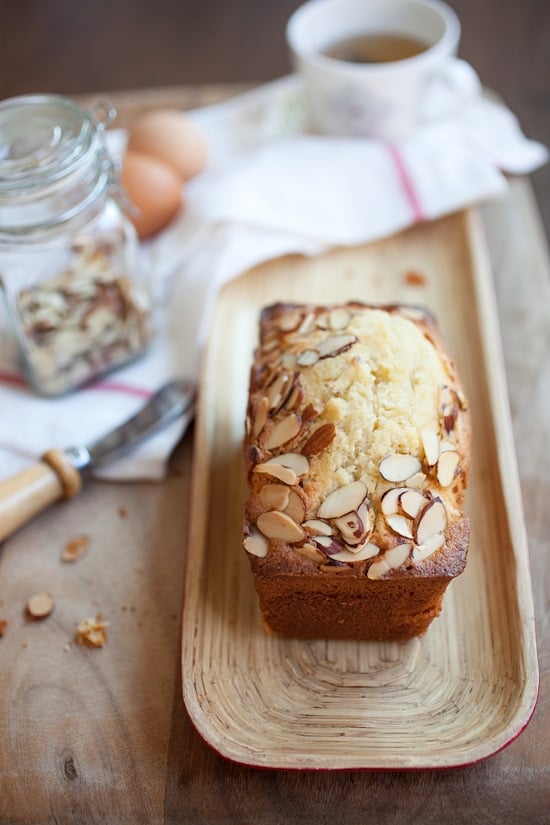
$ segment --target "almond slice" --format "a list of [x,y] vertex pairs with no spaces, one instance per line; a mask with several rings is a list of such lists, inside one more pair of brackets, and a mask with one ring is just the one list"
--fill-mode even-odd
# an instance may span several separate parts
[[303,367],[312,366],[317,363],[320,357],[319,351],[315,349],[306,349],[299,353],[296,357],[296,364]]
[[411,520],[406,518],[402,515],[396,514],[398,515],[391,515],[386,517],[386,521],[389,527],[397,534],[405,538],[413,538],[412,525]]
[[283,332],[290,332],[298,328],[302,320],[302,312],[297,309],[284,312],[277,320],[277,325],[279,330]]
[[441,487],[447,487],[452,484],[459,461],[460,456],[458,452],[454,450],[449,450],[441,453],[437,463],[437,478]]
[[269,543],[266,537],[253,527],[251,529],[250,535],[246,536],[243,542],[244,549],[252,555],[262,558],[267,555],[269,547]]
[[391,569],[384,557],[370,565],[367,572],[367,578],[374,580],[379,579],[387,572]]
[[297,335],[301,335],[305,334],[313,329],[315,320],[315,316],[313,312],[308,312],[304,317],[297,331]]
[[443,533],[437,533],[426,540],[423,544],[413,548],[412,557],[414,561],[420,561],[424,560],[432,555],[444,544],[445,538]]
[[270,412],[275,410],[283,403],[290,388],[291,376],[289,372],[281,372],[276,375],[274,379],[267,389],[268,407]]
[[438,497],[429,502],[421,513],[416,526],[416,542],[419,546],[425,544],[430,537],[436,534],[444,532],[447,524],[447,516],[444,504]]
[[289,443],[295,439],[301,431],[302,425],[301,418],[296,413],[292,413],[277,421],[276,421],[263,442],[263,446],[268,450],[273,450],[283,446]]
[[296,551],[301,555],[315,562],[321,562],[325,560],[325,555],[317,548],[312,544],[306,542],[306,543],[300,546],[296,547]]
[[418,472],[405,481],[406,487],[415,489],[423,487],[427,479],[426,474],[422,472]]
[[408,543],[397,545],[386,551],[384,558],[391,569],[396,569],[402,565],[408,558],[412,548],[412,544]]
[[296,362],[296,357],[293,353],[285,352],[281,354],[280,360],[281,366],[286,369],[291,370],[295,368]]
[[371,531],[371,520],[367,504],[363,501],[358,511],[349,513],[334,520],[334,524],[340,532],[346,544],[351,549],[358,547],[364,543],[366,537]]
[[329,446],[334,439],[336,434],[336,428],[333,422],[323,424],[315,430],[304,445],[301,451],[303,455],[308,456],[315,455],[321,452]]
[[319,569],[324,572],[331,573],[338,573],[345,572],[351,569],[345,564],[339,561],[333,561],[331,556],[331,560],[319,566]]
[[402,493],[407,492],[408,488],[404,487],[397,487],[387,490],[382,497],[380,503],[381,510],[384,515],[390,515],[398,513],[399,509],[399,498]]
[[342,486],[330,493],[320,506],[317,512],[318,518],[337,518],[358,509],[360,505],[366,497],[367,491],[365,484],[359,480]]
[[258,464],[253,468],[253,472],[268,475],[277,479],[286,484],[293,486],[298,483],[298,478],[296,474],[292,469],[280,464],[271,463],[269,461],[264,463]]
[[394,482],[401,482],[405,481],[416,473],[421,470],[421,464],[417,457],[407,454],[396,454],[387,455],[379,464],[379,472],[387,481]]
[[358,342],[357,336],[351,335],[345,335],[332,336],[321,341],[317,347],[321,358],[333,357],[342,353],[350,349],[352,345]]
[[257,438],[263,429],[268,417],[269,402],[267,397],[265,396],[260,398],[255,406],[253,415],[252,436],[253,438]]
[[336,331],[342,330],[346,328],[351,320],[351,315],[346,309],[338,307],[330,310],[328,317],[328,323],[331,330]]
[[292,520],[298,524],[301,524],[305,518],[305,505],[301,497],[295,490],[291,490],[289,496],[289,501],[284,511]]
[[275,510],[284,511],[288,504],[290,495],[290,491],[287,486],[280,484],[266,484],[259,490],[259,498],[262,505],[266,510]]
[[401,508],[406,515],[412,518],[416,518],[426,503],[426,499],[418,490],[412,489],[408,489],[399,496],[399,503]]
[[287,398],[283,404],[283,408],[289,412],[295,410],[299,405],[303,399],[303,395],[304,395],[302,386],[298,383],[296,383],[290,392]]
[[53,598],[49,593],[39,593],[29,598],[26,604],[27,614],[34,619],[44,619],[52,613],[55,605]]
[[314,543],[322,549],[325,554],[332,556],[343,551],[343,545],[332,536],[316,536],[314,539]]
[[302,523],[302,527],[312,536],[330,536],[334,534],[334,531],[330,524],[319,519],[310,519]]
[[287,514],[276,511],[269,511],[259,515],[256,523],[259,530],[266,536],[271,539],[278,540],[290,543],[301,541],[305,538],[305,533]]
[[279,464],[294,471],[297,477],[304,477],[309,471],[309,463],[306,457],[298,453],[291,452],[287,453],[281,454],[270,459],[265,463],[269,465],[274,464]]
[[367,542],[354,552],[349,549],[345,549],[338,553],[331,555],[331,558],[338,561],[355,563],[361,561],[371,558],[379,554],[380,548],[374,543]]
[[420,433],[425,456],[428,466],[432,466],[436,464],[439,454],[439,437],[437,433],[431,430],[426,429],[422,429]]

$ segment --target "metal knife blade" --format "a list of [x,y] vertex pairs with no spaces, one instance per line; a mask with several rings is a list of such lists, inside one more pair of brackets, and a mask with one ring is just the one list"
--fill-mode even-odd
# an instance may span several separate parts
[[122,456],[155,432],[182,417],[185,428],[193,417],[196,393],[194,382],[183,380],[174,380],[164,385],[136,414],[108,433],[86,446],[71,447],[63,450],[71,463],[81,474],[90,469],[102,466]]

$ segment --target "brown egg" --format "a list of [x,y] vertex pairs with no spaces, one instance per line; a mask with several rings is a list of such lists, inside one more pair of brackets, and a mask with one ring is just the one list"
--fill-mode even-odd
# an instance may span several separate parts
[[127,151],[123,159],[121,174],[121,183],[130,201],[138,210],[137,214],[129,214],[130,219],[134,225],[140,238],[145,238],[155,234],[167,225],[176,215],[182,204],[182,183],[174,170],[156,158],[140,152]]
[[204,170],[207,162],[208,151],[205,138],[193,121],[181,112],[173,109],[161,109],[147,112],[137,118],[129,133],[128,150],[144,152],[163,161],[176,170],[182,180],[188,180]]

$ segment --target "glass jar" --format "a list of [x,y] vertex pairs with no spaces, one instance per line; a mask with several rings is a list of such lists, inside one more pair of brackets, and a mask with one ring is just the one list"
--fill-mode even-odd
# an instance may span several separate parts
[[59,395],[87,382],[143,353],[152,339],[150,299],[136,234],[121,205],[116,170],[105,148],[104,127],[114,119],[115,111],[105,103],[88,112],[65,98],[51,95],[29,95],[0,102],[0,285],[26,377],[38,392],[45,395]]

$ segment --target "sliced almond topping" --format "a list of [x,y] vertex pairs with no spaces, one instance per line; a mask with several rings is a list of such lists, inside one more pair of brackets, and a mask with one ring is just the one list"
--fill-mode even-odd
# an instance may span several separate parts
[[267,389],[268,395],[269,412],[275,410],[281,405],[287,394],[290,388],[291,382],[291,375],[287,372],[281,372],[276,375],[274,380]]
[[265,439],[262,445],[268,450],[273,450],[285,445],[295,439],[301,430],[302,424],[300,416],[293,413],[275,422]]
[[298,453],[291,452],[279,455],[268,460],[265,464],[279,464],[292,470],[293,470],[297,477],[304,477],[309,471],[309,463],[306,457]]
[[418,472],[405,481],[406,487],[415,489],[423,487],[427,479],[426,474],[422,472]]
[[304,367],[311,366],[317,363],[320,357],[320,353],[315,349],[306,349],[299,353],[296,358],[296,363],[300,366]]
[[245,550],[249,553],[260,558],[266,557],[269,547],[269,543],[266,537],[252,526],[250,534],[244,539],[243,544]]
[[416,541],[418,545],[424,545],[429,538],[435,534],[444,532],[447,522],[447,516],[444,504],[438,497],[429,502],[421,513],[418,520],[416,528]]
[[454,450],[451,450],[442,452],[438,460],[437,467],[437,478],[441,487],[447,487],[452,484],[459,461],[459,453]]
[[380,462],[379,469],[380,474],[388,481],[393,482],[401,482],[405,481],[417,472],[421,470],[421,463],[416,457],[408,454],[393,454],[386,457]]
[[399,499],[400,495],[409,489],[405,487],[395,487],[397,488],[392,488],[386,491],[383,495],[380,502],[381,510],[384,515],[390,515],[398,513],[399,509]]
[[329,312],[322,312],[316,316],[316,324],[317,328],[325,330],[330,330]]
[[276,478],[286,484],[293,486],[298,483],[298,479],[296,473],[291,469],[280,464],[273,464],[269,462],[258,464],[253,468],[253,472],[268,475]]
[[424,322],[426,319],[426,312],[419,307],[402,305],[398,309],[399,313],[410,320],[417,322]]
[[365,484],[359,480],[345,485],[338,488],[328,495],[319,508],[317,514],[318,518],[337,518],[353,511],[357,510],[360,505],[366,497],[367,491]]
[[336,308],[331,310],[328,317],[328,321],[330,329],[336,331],[345,329],[348,325],[351,319],[350,313],[345,308]]
[[416,518],[423,507],[426,503],[425,497],[418,491],[414,489],[408,489],[399,496],[399,503],[404,513],[412,518]]
[[297,331],[297,335],[301,335],[305,334],[313,329],[315,320],[315,316],[313,312],[308,312],[304,317]]
[[347,549],[332,555],[331,558],[338,561],[355,563],[361,561],[371,558],[379,554],[380,548],[374,543],[367,542],[359,548],[357,548],[357,552]]
[[413,548],[412,555],[413,560],[417,561],[421,561],[431,556],[444,544],[445,538],[441,532],[432,536],[421,545]]
[[341,543],[331,536],[324,536],[322,535],[314,537],[314,543],[322,549],[326,554],[331,556],[336,554],[342,552],[344,548]]
[[281,315],[277,320],[277,327],[283,332],[289,332],[298,328],[302,320],[302,312],[296,308],[295,310],[288,311]]
[[398,515],[391,515],[386,517],[387,525],[397,534],[406,538],[413,538],[412,525],[412,521],[402,515],[396,514]]
[[325,555],[317,548],[312,544],[306,542],[306,543],[298,547],[296,547],[296,551],[305,557],[315,562],[319,562],[324,561]]
[[396,569],[402,565],[406,561],[410,554],[412,548],[411,544],[407,543],[405,544],[397,545],[385,552],[384,558],[391,569]]
[[439,438],[437,433],[431,430],[424,429],[420,432],[426,460],[428,466],[432,466],[436,464],[439,454]]
[[353,335],[347,335],[343,334],[329,337],[320,342],[317,347],[321,358],[333,357],[347,351],[354,344],[358,341],[357,337]]
[[384,557],[370,565],[367,572],[367,577],[372,580],[380,579],[384,574],[390,570],[390,567]]
[[28,599],[26,606],[27,612],[30,617],[34,619],[44,619],[52,613],[55,605],[54,601],[51,595],[47,593],[39,593]]
[[305,533],[287,514],[276,511],[271,511],[260,514],[256,523],[259,530],[268,538],[283,541],[289,543],[301,541],[305,538]]
[[326,522],[319,519],[310,519],[302,523],[302,527],[311,535],[316,536],[330,536],[334,534],[334,531],[331,525]]
[[336,433],[336,427],[332,422],[323,424],[315,430],[304,445],[301,451],[303,455],[308,456],[315,455],[321,452],[329,446],[335,437]]
[[257,438],[261,432],[267,420],[268,415],[269,403],[268,398],[264,396],[259,399],[255,407],[253,415],[252,436],[253,438]]
[[340,532],[346,544],[351,550],[363,544],[366,536],[371,532],[371,520],[367,504],[363,503],[357,512],[352,512],[345,515],[334,520],[334,524]]
[[447,440],[442,440],[440,444],[439,452],[439,456],[440,455],[445,452],[453,451],[457,451],[455,445],[451,442]]
[[288,396],[283,405],[283,408],[289,412],[296,409],[299,405],[303,399],[304,392],[302,386],[298,383],[296,383],[290,392]]
[[262,506],[267,510],[276,510],[283,511],[287,506],[289,501],[290,491],[287,486],[279,484],[265,484],[259,492],[259,496]]
[[319,569],[324,572],[331,573],[339,573],[344,572],[351,569],[347,565],[339,561],[332,561],[332,560],[328,562],[319,566]]
[[291,370],[295,368],[296,362],[296,357],[293,353],[285,352],[281,355],[280,360],[281,366],[286,369]]
[[292,520],[298,524],[301,524],[305,518],[305,505],[301,497],[295,490],[291,490],[289,496],[289,501],[284,511]]
[[261,350],[262,354],[266,355],[272,352],[277,348],[278,344],[278,340],[277,336],[272,338],[268,338],[263,341],[261,346]]

